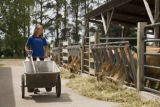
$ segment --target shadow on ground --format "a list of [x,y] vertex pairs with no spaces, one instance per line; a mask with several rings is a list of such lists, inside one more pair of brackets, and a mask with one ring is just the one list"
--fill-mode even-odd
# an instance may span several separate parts
[[25,97],[25,100],[33,100],[38,103],[48,103],[52,102],[50,103],[57,102],[72,102],[72,101],[69,96],[70,95],[66,93],[62,93],[60,98],[57,98],[55,93],[47,93],[43,94],[44,93],[40,94],[36,94],[28,96]]
[[12,75],[12,71],[10,67],[0,67],[0,107],[15,107],[15,101],[14,97],[13,82]]

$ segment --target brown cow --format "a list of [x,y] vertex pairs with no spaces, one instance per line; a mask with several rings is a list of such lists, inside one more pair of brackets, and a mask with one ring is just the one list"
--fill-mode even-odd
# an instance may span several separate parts
[[[113,66],[110,61],[106,62],[103,62],[99,70],[97,77],[98,81],[102,81],[106,79],[108,79],[115,83],[121,83],[123,84],[126,77],[125,78],[124,66],[122,62],[122,57],[120,53],[120,49],[119,51],[120,57],[121,60],[119,65],[114,64]],[[160,56],[151,56],[147,55],[146,60],[146,64],[149,65],[160,66]],[[145,74],[146,76],[160,79],[160,70],[156,69],[146,69],[146,74]],[[147,53],[160,53],[160,48],[152,47],[147,47]],[[134,62],[136,66],[137,60],[137,54],[133,51],[131,51],[134,61]],[[129,62],[130,63],[129,59],[129,55],[128,54],[127,49],[124,49],[125,52]],[[159,88],[160,87],[159,83],[156,83],[155,88]],[[151,86],[151,84],[148,80],[147,82],[147,86]]]

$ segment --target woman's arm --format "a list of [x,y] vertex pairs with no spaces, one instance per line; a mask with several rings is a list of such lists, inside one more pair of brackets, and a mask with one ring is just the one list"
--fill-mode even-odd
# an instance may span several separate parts
[[31,44],[31,37],[29,37],[26,43],[25,47],[25,51],[27,52],[31,52],[33,51],[29,49],[29,47]]
[[25,46],[25,51],[28,52],[32,52],[32,50],[30,50],[28,46]]
[[44,58],[47,58],[48,56],[48,46],[44,46],[45,48]]
[[28,49],[30,48],[27,46],[25,46],[25,50],[27,53],[28,57],[30,57],[30,54],[29,56],[28,52],[32,52],[33,51]]
[[29,47],[27,46],[25,46],[25,51],[28,52],[29,51]]

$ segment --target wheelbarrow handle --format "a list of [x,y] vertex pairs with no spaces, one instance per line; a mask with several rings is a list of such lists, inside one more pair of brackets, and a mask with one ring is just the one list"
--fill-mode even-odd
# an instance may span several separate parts
[[26,51],[29,56],[30,56],[30,60],[33,67],[34,73],[36,73],[37,72],[35,66],[34,62],[33,61],[33,55],[32,57],[33,51]]
[[32,56],[33,52],[34,51],[26,51],[27,54],[31,56]]

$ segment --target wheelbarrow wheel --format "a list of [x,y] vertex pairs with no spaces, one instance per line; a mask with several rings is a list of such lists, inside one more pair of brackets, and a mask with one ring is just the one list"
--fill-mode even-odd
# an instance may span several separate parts
[[61,79],[59,74],[58,76],[56,86],[56,91],[57,97],[60,97],[61,93]]
[[21,85],[22,97],[23,99],[25,96],[25,82],[24,73],[21,77]]

